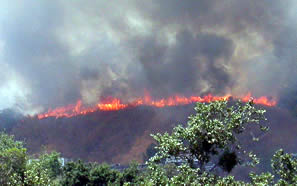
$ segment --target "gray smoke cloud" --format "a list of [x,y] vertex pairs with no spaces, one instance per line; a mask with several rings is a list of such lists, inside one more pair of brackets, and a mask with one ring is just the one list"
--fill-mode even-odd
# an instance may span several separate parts
[[0,63],[1,67],[0,82],[0,109],[4,107],[19,107],[27,111],[41,111],[48,108],[74,103],[80,98],[87,104],[92,104],[107,96],[114,96],[127,100],[144,95],[144,91],[149,91],[153,97],[158,98],[177,94],[184,95],[201,95],[207,93],[220,95],[228,93],[241,94],[250,91],[256,95],[266,95],[279,96],[283,89],[292,85],[296,75],[296,16],[295,10],[297,3],[293,0],[284,1],[276,0],[255,1],[231,0],[224,1],[216,0],[192,0],[186,1],[170,0],[135,1],[115,2],[100,0],[69,1],[63,0],[41,1],[28,0],[24,2],[12,0],[7,2],[1,1],[0,26]]
[[[190,31],[186,30],[176,34],[176,42],[170,46],[162,45],[156,37],[138,39],[135,41],[137,44],[137,59],[139,59],[142,68],[143,75],[147,78],[144,80],[141,79],[142,85],[141,89],[146,89],[153,93],[153,97],[164,97],[172,95],[174,93],[185,95],[193,95],[193,93],[201,93],[203,90],[203,86],[201,83],[206,82],[213,87],[207,89],[208,92],[217,93],[223,93],[226,87],[230,87],[232,84],[228,73],[224,69],[224,67],[216,64],[216,59],[222,58],[228,63],[233,52],[232,41],[223,37],[217,36],[213,34],[192,34]],[[135,87],[139,87],[140,83]]]

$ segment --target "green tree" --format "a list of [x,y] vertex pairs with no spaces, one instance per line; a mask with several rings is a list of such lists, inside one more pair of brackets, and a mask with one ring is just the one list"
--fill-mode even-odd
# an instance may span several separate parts
[[51,179],[55,179],[56,178],[62,174],[62,164],[60,158],[60,153],[54,151],[50,153],[44,152],[38,157],[40,164],[41,168],[44,169],[48,170],[48,175]]
[[[255,108],[252,101],[245,104],[239,102],[231,107],[227,101],[218,101],[207,104],[201,103],[197,103],[195,108],[196,114],[190,116],[187,125],[184,127],[180,125],[174,128],[172,134],[169,133],[152,135],[157,143],[156,147],[157,151],[156,155],[149,160],[148,165],[148,169],[146,175],[140,184],[145,185],[260,185],[297,185],[297,157],[291,154],[286,153],[281,149],[276,152],[271,161],[271,165],[273,173],[268,172],[259,174],[250,173],[250,183],[236,180],[231,176],[220,177],[214,171],[217,169],[224,172],[230,173],[235,166],[240,165],[255,165],[260,162],[254,153],[245,151],[240,143],[239,136],[243,134],[247,131],[247,127],[251,125],[257,125],[262,132],[266,132],[268,128],[259,123],[267,118],[264,117],[265,110]],[[170,175],[164,165],[158,163],[165,159],[174,160],[170,162],[176,163],[176,166],[170,167]],[[253,137],[253,140],[258,140]]]
[[138,163],[133,161],[133,162],[130,163],[129,167],[124,170],[120,175],[118,179],[118,182],[121,184],[128,183],[132,184],[136,184],[142,179],[141,170],[139,169],[139,165]]
[[26,167],[25,174],[24,172],[25,177],[24,181],[24,185],[37,186],[50,185],[52,182],[52,180],[49,173],[51,171],[48,169],[44,168],[43,162],[37,159],[34,159],[29,161]]
[[68,162],[63,169],[63,174],[60,184],[62,185],[81,186],[88,185],[92,186],[103,185],[101,186],[118,183],[119,185],[119,178],[121,177],[121,173],[119,171],[111,169],[111,168],[108,164],[86,163],[80,160],[73,162]]
[[27,163],[25,174],[25,178],[24,180],[25,184],[30,185],[49,185],[58,182],[58,176],[60,176],[62,172],[62,165],[59,159],[60,158],[60,154],[56,152],[46,153],[48,152],[43,152],[42,154],[36,157],[37,158],[31,157],[30,159]]
[[44,153],[36,158],[30,157],[27,155],[27,151],[22,142],[14,140],[14,137],[3,132],[1,132],[0,135],[0,185],[18,185],[16,186],[28,185],[32,186],[37,185],[50,185],[55,177],[60,174],[61,164],[58,162],[59,154],[54,152],[50,154]]
[[90,172],[90,181],[89,185],[95,186],[98,185],[103,185],[101,186],[107,185],[113,183],[115,183],[118,179],[120,175],[120,172],[116,170],[111,169],[111,167],[107,164],[104,163],[100,165],[96,164],[93,164],[91,169]]
[[259,175],[256,174],[252,172],[252,173],[249,174],[251,180],[251,184],[257,186],[269,185],[273,185],[274,183],[274,175],[272,175],[272,174],[268,172],[269,173],[263,173]]
[[254,173],[250,173],[250,176],[252,185],[281,185],[279,186],[288,185],[297,185],[297,157],[296,157],[291,154],[286,153],[281,149],[277,151],[276,151],[271,160],[271,166],[273,170],[273,174],[269,172],[258,175]]
[[258,125],[262,131],[267,131],[267,128],[261,125],[259,121],[266,120],[264,116],[265,110],[257,109],[254,106],[252,101],[245,104],[239,102],[232,106],[229,106],[227,100],[223,101],[218,101],[207,104],[203,103],[197,103],[195,108],[196,114],[190,116],[186,126],[179,125],[173,129],[171,136],[169,133],[152,135],[158,144],[156,148],[158,151],[154,157],[149,160],[152,162],[158,162],[164,159],[173,159],[176,161],[182,162],[192,168],[198,168],[202,172],[207,171],[211,172],[219,168],[224,171],[229,172],[238,164],[243,164],[254,165],[258,163],[258,159],[254,154],[243,149],[238,138],[239,135],[245,132],[246,127],[250,125]]
[[279,184],[282,185],[289,185],[289,184],[293,185],[297,185],[297,157],[294,157],[292,154],[284,153],[285,152],[281,149],[274,154],[274,155],[271,161],[271,165],[273,170],[276,175],[280,177]]
[[24,184],[25,175],[24,175],[26,168],[26,163],[27,159],[26,150],[23,146],[23,143],[19,141],[16,141],[13,136],[8,135],[3,132],[0,132],[0,185],[22,185],[23,182]]
[[89,175],[90,169],[91,168],[89,164],[86,164],[84,163],[80,160],[77,161],[69,162],[63,167],[63,173],[62,178],[60,183],[61,185],[70,186],[84,186],[90,183]]

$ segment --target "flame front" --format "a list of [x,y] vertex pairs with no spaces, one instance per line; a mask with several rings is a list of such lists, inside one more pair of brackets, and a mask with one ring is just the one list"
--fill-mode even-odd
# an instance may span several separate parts
[[188,97],[178,96],[174,96],[164,99],[157,100],[153,100],[148,94],[142,98],[136,99],[135,101],[126,104],[122,103],[120,99],[114,98],[110,99],[110,100],[99,103],[95,106],[91,107],[83,107],[82,101],[79,99],[75,105],[70,105],[63,107],[59,107],[55,109],[50,109],[45,113],[37,115],[38,119],[43,119],[49,117],[54,117],[58,118],[63,117],[71,117],[79,115],[83,115],[97,111],[114,111],[124,109],[128,107],[134,107],[138,106],[143,105],[158,107],[174,106],[190,104],[196,102],[201,102],[205,103],[215,101],[227,99],[225,100],[229,100],[231,98],[238,99],[244,102],[246,102],[252,99],[254,103],[270,107],[275,106],[277,103],[275,99],[270,99],[264,96],[257,98],[252,98],[250,93],[248,94],[242,97],[238,97],[229,95],[221,96],[214,96],[210,94],[206,96],[202,97],[197,96]]

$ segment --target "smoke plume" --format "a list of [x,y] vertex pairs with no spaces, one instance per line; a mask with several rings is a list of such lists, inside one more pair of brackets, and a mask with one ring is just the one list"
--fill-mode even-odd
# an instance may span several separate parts
[[66,1],[62,0],[42,1],[27,0],[26,2],[13,1],[1,1],[0,26],[0,62],[1,68],[0,79],[0,109],[6,107],[18,107],[27,112],[40,111],[53,107],[74,103],[81,98],[85,104],[92,104],[107,96],[114,96],[126,100],[141,96],[148,92],[156,99],[177,94],[186,96],[210,93],[220,95],[228,93],[241,94],[251,91],[255,95],[263,95],[285,97],[296,90],[296,74],[297,68],[296,57],[297,26],[296,1],[292,0],[285,1],[273,0],[256,1],[234,0],[223,1],[217,0],[197,0],[181,1],[177,0],[147,1],[128,0],[124,2],[97,0],[88,0]]

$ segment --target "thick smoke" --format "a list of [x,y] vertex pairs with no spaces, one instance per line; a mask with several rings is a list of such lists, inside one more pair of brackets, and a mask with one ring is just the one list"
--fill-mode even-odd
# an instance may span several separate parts
[[144,74],[146,78],[143,82],[142,89],[147,89],[156,97],[160,96],[164,97],[172,95],[173,93],[191,95],[203,92],[203,83],[207,83],[210,87],[206,91],[218,94],[219,93],[223,93],[226,88],[232,85],[229,75],[225,70],[223,64],[216,64],[216,60],[221,58],[224,59],[225,63],[228,63],[233,52],[232,41],[223,37],[217,36],[213,34],[193,34],[187,30],[176,34],[176,40],[174,44],[170,46],[162,46],[163,43],[158,43],[158,38],[149,38],[137,39],[137,57],[139,60]]
[[[240,94],[250,91],[257,95],[267,95],[278,96],[283,93],[283,89],[290,89],[291,85],[296,85],[296,15],[293,10],[296,4],[293,0],[289,1],[270,0],[258,1],[231,0],[227,1],[215,0],[198,0],[181,1],[177,0],[151,1],[141,1],[131,0],[123,2],[113,2],[101,0],[71,1],[56,0],[48,1],[39,1],[29,0],[25,2],[12,0],[7,2],[1,2],[1,7],[6,10],[0,13],[0,49],[1,81],[0,86],[5,93],[0,94],[0,109],[6,105],[3,100],[7,97],[15,101],[10,106],[21,105],[23,110],[45,109],[73,103],[79,99],[83,99],[85,103],[91,104],[105,97],[114,96],[127,100],[144,95],[148,90],[154,98],[166,97],[177,94],[184,95],[201,95],[207,93],[211,93],[219,95],[227,93]],[[12,86],[20,92],[7,91]]]

